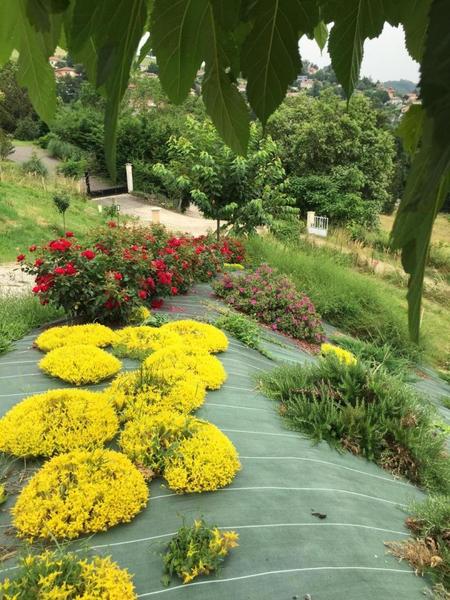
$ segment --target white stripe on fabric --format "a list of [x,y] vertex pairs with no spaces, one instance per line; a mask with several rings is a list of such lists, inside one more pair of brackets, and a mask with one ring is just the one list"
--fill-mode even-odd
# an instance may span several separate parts
[[150,592],[138,594],[138,598],[142,598],[162,593],[174,591],[180,589],[184,589],[195,586],[230,582],[254,578],[273,575],[286,574],[299,572],[343,571],[350,570],[400,573],[412,575],[413,571],[411,570],[380,567],[346,566],[323,566],[319,567],[310,567],[269,571],[229,578],[205,580],[166,588]]

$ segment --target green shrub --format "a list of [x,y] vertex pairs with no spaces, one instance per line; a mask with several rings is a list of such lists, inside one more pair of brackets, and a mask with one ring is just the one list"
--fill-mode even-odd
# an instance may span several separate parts
[[414,378],[410,369],[411,365],[409,361],[403,357],[397,355],[393,348],[387,343],[380,345],[342,335],[334,335],[330,338],[333,343],[351,352],[369,367],[374,368],[382,368],[392,375],[394,375],[404,380],[410,380]]
[[46,177],[48,174],[48,170],[34,150],[30,159],[22,163],[22,168],[24,172],[42,176],[42,177]]
[[0,128],[0,160],[2,161],[7,159],[9,155],[14,152],[14,146],[12,140],[12,136],[8,135]]
[[371,369],[360,361],[353,365],[346,365],[333,356],[327,356],[314,365],[281,367],[262,377],[261,384],[263,392],[280,403],[280,411],[293,429],[303,432],[317,442],[324,440],[338,449],[345,449],[375,462],[384,468],[432,491],[448,493],[450,489],[450,462],[445,451],[445,435],[436,430],[433,423],[437,413],[431,403],[426,403],[399,379],[391,376],[381,370]]
[[323,318],[330,323],[355,336],[381,345],[385,343],[389,343],[398,355],[415,359],[419,354],[419,348],[410,341],[407,326],[406,311],[402,303],[401,293],[393,293],[392,288],[366,275],[356,272],[344,265],[346,259],[339,256],[332,256],[328,251],[300,242],[283,245],[269,237],[255,237],[249,239],[246,244],[248,260],[256,264],[266,262],[291,277],[297,288],[308,295]]
[[47,149],[48,153],[53,157],[61,160],[65,160],[69,159],[78,160],[82,157],[82,151],[78,148],[72,144],[64,141],[54,136],[53,136],[48,139]]
[[35,120],[30,116],[26,116],[18,121],[17,126],[14,133],[14,137],[19,140],[33,140],[37,138],[41,135],[41,128],[39,122]]
[[245,316],[230,311],[226,311],[214,323],[215,326],[228,332],[248,347],[256,350],[265,356],[270,357],[264,349],[261,344],[262,337],[261,334],[261,329],[257,323]]
[[88,160],[84,158],[80,159],[68,158],[58,166],[58,172],[66,177],[81,178],[85,173],[88,169]]

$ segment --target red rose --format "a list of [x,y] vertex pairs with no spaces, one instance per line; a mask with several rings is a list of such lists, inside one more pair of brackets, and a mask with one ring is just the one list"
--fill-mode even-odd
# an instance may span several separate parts
[[64,275],[65,273],[65,269],[62,267],[57,267],[54,269],[54,273],[58,275]]
[[178,288],[176,287],[172,287],[171,290],[172,295],[177,295],[178,293]]
[[139,290],[138,292],[138,296],[142,299],[146,299],[147,297],[147,291],[143,290]]
[[152,277],[148,277],[147,279],[146,277],[146,282],[149,287],[153,289],[154,287],[155,289],[155,283],[153,278]]
[[44,259],[39,258],[35,260],[34,265],[36,267],[38,267],[42,265],[44,261],[42,260]]
[[152,300],[151,304],[151,308],[156,309],[157,309],[161,308],[163,304],[163,301],[164,300],[155,298],[155,299]]
[[91,250],[89,249],[82,252],[81,251],[81,256],[85,257],[87,260],[91,260],[95,258],[96,254]]
[[34,293],[36,293],[40,292],[41,288],[41,286],[37,285],[39,286],[35,286],[32,288],[32,292]]
[[121,273],[117,272],[115,272],[114,275],[114,279],[119,281],[123,279],[123,275]]
[[63,238],[60,239],[51,241],[48,245],[50,250],[53,251],[59,251],[63,252],[67,250],[72,246],[71,242]]
[[74,233],[70,231],[68,231],[65,233],[65,237],[68,238],[73,237],[74,235]]
[[157,274],[158,279],[160,283],[164,285],[168,285],[171,283],[172,279],[172,273],[159,271]]
[[77,269],[74,267],[72,263],[67,263],[67,264],[64,270],[66,275],[73,275],[77,273]]
[[37,248],[38,247],[34,244],[30,246],[29,249],[30,252],[34,252]]
[[114,221],[109,221],[107,224],[109,228],[116,228],[117,226],[116,222]]
[[25,260],[25,258],[26,258],[24,254],[19,254],[17,257],[17,262],[21,262]]

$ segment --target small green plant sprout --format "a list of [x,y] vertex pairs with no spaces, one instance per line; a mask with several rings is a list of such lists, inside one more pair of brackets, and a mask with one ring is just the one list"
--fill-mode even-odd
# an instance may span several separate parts
[[12,141],[12,137],[4,132],[1,128],[0,131],[0,161],[6,160],[8,156],[14,152],[14,147]]
[[48,174],[48,170],[44,163],[40,159],[35,151],[33,151],[30,159],[22,163],[22,169],[25,173],[29,173],[33,175],[38,176],[45,178]]
[[118,226],[120,223],[120,205],[113,201],[113,203],[109,206],[105,206],[104,208],[104,212],[108,219],[116,219]]
[[263,347],[261,344],[262,339],[261,330],[258,324],[251,319],[243,315],[228,310],[224,310],[219,318],[214,323],[215,326],[228,332],[248,347],[256,350],[268,358],[271,358],[267,351]]
[[70,206],[70,197],[65,194],[56,194],[53,198],[53,202],[58,212],[61,214],[63,222],[63,228],[65,232],[66,227],[65,214]]
[[166,552],[163,556],[164,570],[163,583],[169,586],[171,577],[175,574],[186,584],[201,575],[207,575],[213,572],[217,572],[221,564],[231,549],[237,547],[239,536],[235,531],[221,531],[217,526],[208,525],[203,519],[195,520],[191,527],[183,525],[170,541]]

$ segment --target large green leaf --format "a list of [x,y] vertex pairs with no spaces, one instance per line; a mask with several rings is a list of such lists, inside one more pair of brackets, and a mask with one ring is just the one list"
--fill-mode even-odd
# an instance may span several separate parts
[[319,47],[322,53],[328,39],[328,29],[326,24],[321,20],[314,29],[314,38]]
[[[404,14],[401,19],[405,32],[405,38],[406,46],[411,56],[417,61],[421,60],[423,53],[428,20],[428,15],[430,8],[431,0],[408,0],[405,6]],[[450,22],[447,21],[447,28]]]
[[17,33],[16,26],[20,11],[20,6],[17,2],[17,0],[2,0],[0,3],[0,66],[2,66],[10,57],[14,48],[17,43]]
[[52,122],[56,109],[56,88],[54,72],[47,60],[54,50],[60,37],[62,20],[60,14],[49,14],[46,32],[39,31],[31,24],[27,12],[28,4],[27,0],[16,0],[19,11],[19,15],[16,24],[16,41],[15,46],[19,53],[18,66],[18,80],[21,85],[27,88],[32,102],[35,109],[42,119],[48,123]]
[[246,152],[249,136],[249,113],[245,100],[231,80],[225,69],[230,68],[231,64],[224,47],[224,34],[215,19],[213,7],[209,4],[204,29],[206,45],[205,44],[206,62],[205,74],[202,84],[202,95],[206,109],[223,140],[236,152],[242,154]]
[[413,156],[417,149],[422,136],[422,132],[424,113],[422,106],[417,104],[418,105],[412,105],[404,115],[396,131],[397,135],[401,138],[403,146],[406,152],[412,156]]
[[181,103],[186,97],[189,92],[202,61],[202,56],[204,45],[203,33],[208,12],[210,8],[208,0],[175,0],[168,2],[164,0],[155,0],[152,16],[152,46],[158,61],[160,81],[169,98],[176,103]]
[[299,36],[304,33],[313,33],[315,27],[319,22],[319,11],[315,2],[308,0],[254,0],[249,16],[254,19],[254,25],[242,48],[242,69],[247,79],[247,97],[256,114],[264,125],[269,117],[282,101],[286,93],[288,85],[297,77],[301,70],[301,64],[298,47]]
[[335,0],[319,0],[322,10],[322,15],[326,21],[334,23],[329,36],[328,49],[331,56],[332,65],[338,79],[346,92],[347,98],[351,95],[358,81],[363,54],[363,47],[365,39],[377,37],[382,31],[386,15],[384,9],[383,0]]
[[416,341],[419,336],[423,279],[434,220],[450,188],[450,138],[448,131],[450,108],[450,38],[448,26],[450,16],[448,0],[433,0],[430,15],[426,41],[422,64],[421,90],[424,112],[420,149],[416,152],[404,196],[397,215],[393,231],[393,244],[402,250],[402,261],[406,272],[410,274],[408,297],[410,333]]

